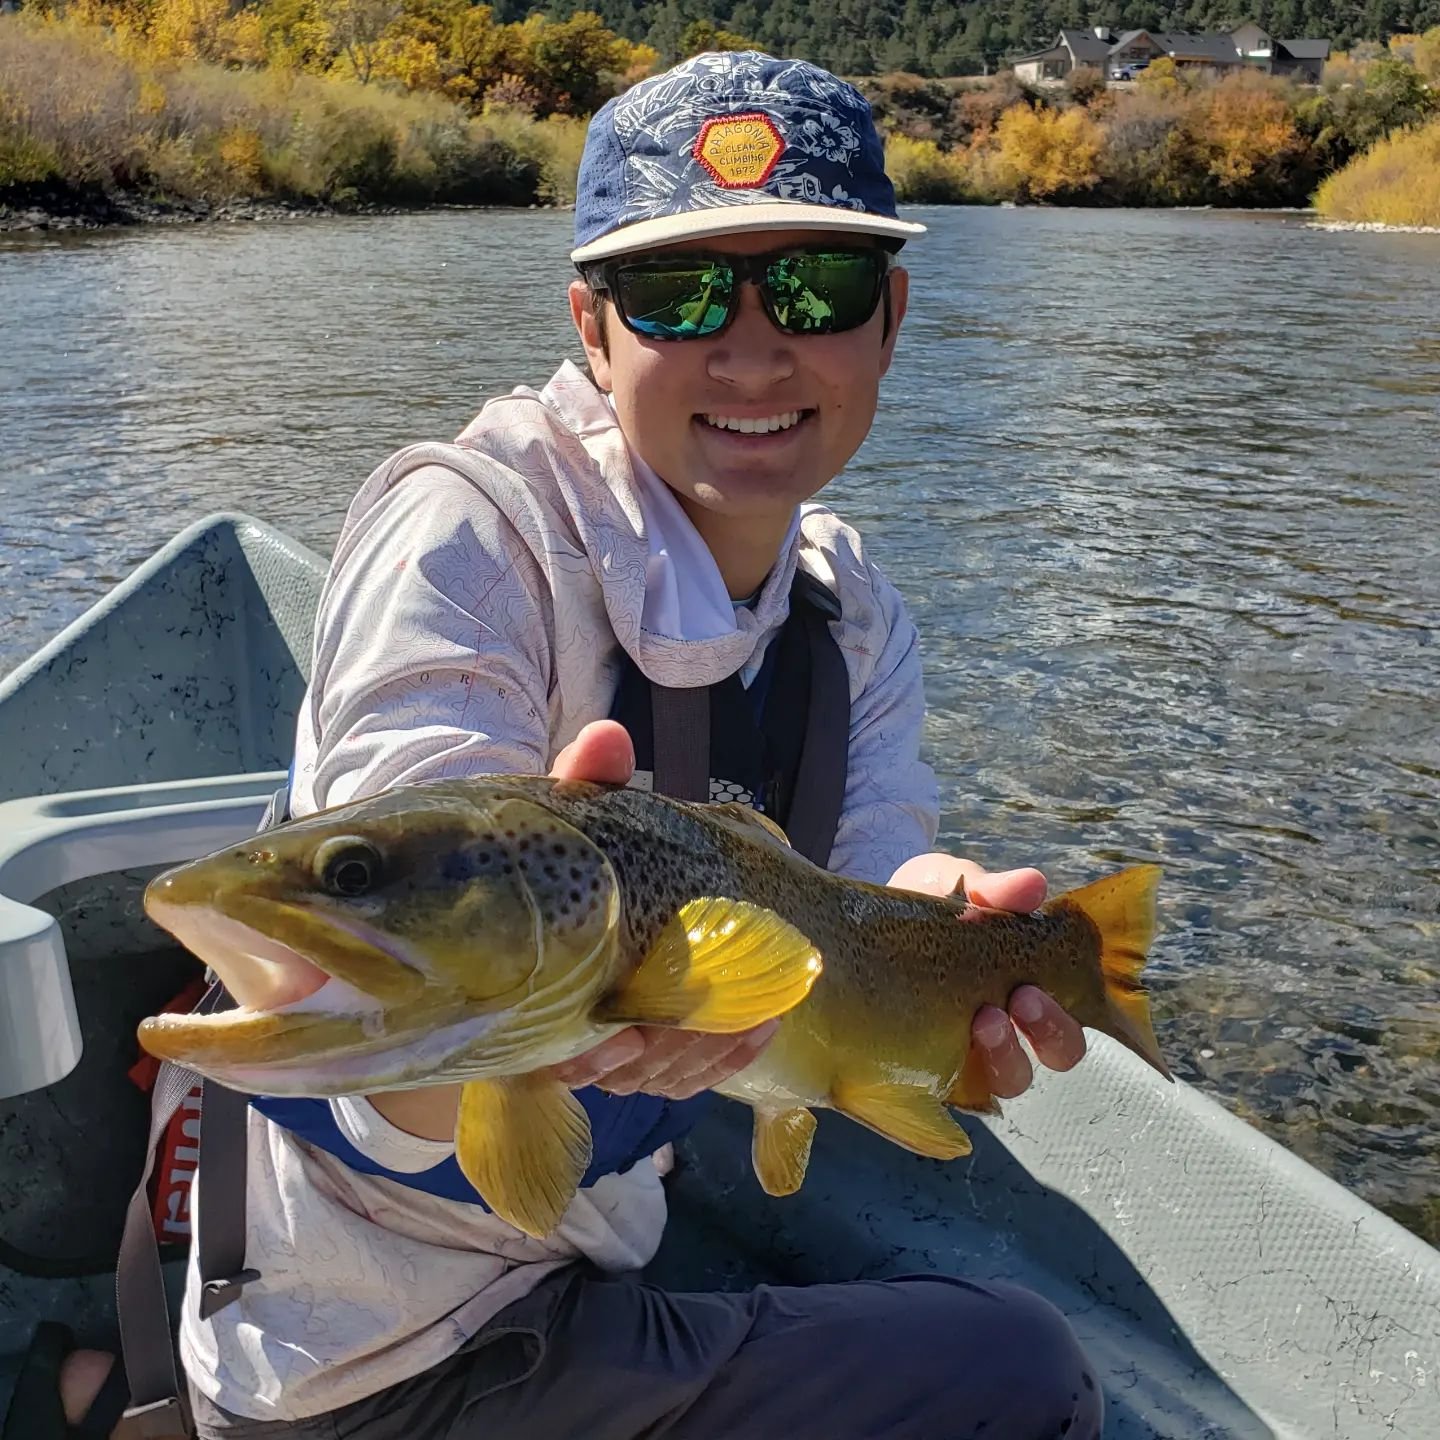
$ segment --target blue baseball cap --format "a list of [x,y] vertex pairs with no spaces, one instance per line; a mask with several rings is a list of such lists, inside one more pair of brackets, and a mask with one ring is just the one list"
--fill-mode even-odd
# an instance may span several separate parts
[[925,226],[897,218],[893,187],[884,167],[884,148],[867,101],[856,88],[811,63],[746,51],[705,53],[640,82],[604,105],[591,119],[578,175],[573,261],[580,264],[694,238],[747,231],[800,228],[877,235],[902,241],[925,232]]

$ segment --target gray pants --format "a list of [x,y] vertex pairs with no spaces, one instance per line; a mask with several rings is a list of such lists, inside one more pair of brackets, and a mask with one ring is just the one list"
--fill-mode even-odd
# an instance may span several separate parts
[[704,1440],[1066,1440],[1097,1440],[1102,1425],[1103,1397],[1065,1317],[1041,1298],[1015,1287],[932,1276],[790,1288],[763,1286],[744,1294],[673,1294],[628,1278],[605,1277],[579,1265],[558,1273],[494,1318],[449,1360],[429,1372],[327,1415],[296,1423],[237,1421],[201,1399],[196,1416],[202,1440],[281,1437],[291,1440]]

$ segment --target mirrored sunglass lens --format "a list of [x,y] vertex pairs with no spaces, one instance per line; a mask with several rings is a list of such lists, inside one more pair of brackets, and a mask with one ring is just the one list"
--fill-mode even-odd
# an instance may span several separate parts
[[783,257],[769,266],[768,277],[776,318],[782,327],[798,333],[844,330],[864,323],[873,312],[877,297],[878,257],[872,254],[818,253]]
[[684,269],[656,269],[637,267],[619,272],[618,280],[619,297],[627,323],[640,333],[661,338],[686,338],[712,334],[724,325],[733,291],[733,273],[725,266],[707,265]]

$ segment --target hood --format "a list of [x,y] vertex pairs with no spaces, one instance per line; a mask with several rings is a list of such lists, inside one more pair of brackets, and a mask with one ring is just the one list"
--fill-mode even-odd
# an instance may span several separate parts
[[461,447],[489,455],[513,450],[517,428],[533,434],[526,456],[541,446],[548,464],[527,464],[522,473],[535,484],[553,484],[557,503],[592,562],[610,624],[621,645],[648,680],[673,685],[680,674],[695,685],[716,683],[747,665],[773,629],[786,619],[800,542],[800,513],[798,509],[778,560],[752,606],[733,608],[717,565],[672,492],[629,447],[607,398],[580,368],[566,360],[542,390],[522,386],[488,404],[455,441]]

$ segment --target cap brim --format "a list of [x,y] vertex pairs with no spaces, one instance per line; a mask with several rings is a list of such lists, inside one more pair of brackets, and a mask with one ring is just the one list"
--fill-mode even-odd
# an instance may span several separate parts
[[926,233],[925,225],[843,208],[793,201],[768,201],[759,203],[716,206],[638,222],[620,228],[570,252],[573,263],[580,264],[651,249],[685,240],[746,232],[803,229],[907,239]]

